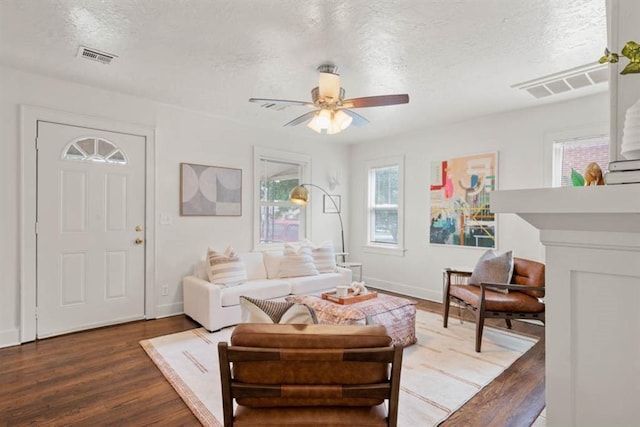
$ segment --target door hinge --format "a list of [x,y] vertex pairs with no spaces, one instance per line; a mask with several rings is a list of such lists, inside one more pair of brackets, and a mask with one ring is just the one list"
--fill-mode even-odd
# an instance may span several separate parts
[[35,142],[35,147],[37,151],[39,148],[39,139],[40,138],[36,137]]
[[38,309],[36,306],[35,313],[35,318],[38,319]]
[[39,224],[37,221],[35,224],[35,234],[38,235],[39,231]]

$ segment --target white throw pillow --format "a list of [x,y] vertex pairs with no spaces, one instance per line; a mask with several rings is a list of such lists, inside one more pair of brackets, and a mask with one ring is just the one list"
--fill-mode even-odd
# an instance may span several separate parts
[[312,250],[312,255],[315,266],[319,273],[332,273],[336,271],[336,259],[334,247],[332,241],[328,241],[324,242],[319,245],[314,245],[311,241],[306,241]]
[[222,285],[231,287],[246,282],[247,276],[243,263],[231,247],[228,247],[224,253],[218,252],[214,249],[209,248],[207,252],[207,257],[209,264],[208,275],[210,283]]
[[239,258],[243,261],[245,268],[248,280],[265,280],[267,277],[264,260],[262,252],[249,252],[239,254]]
[[267,275],[267,278],[270,279],[279,278],[280,268],[283,257],[282,251],[269,251],[263,253],[263,257]]
[[297,251],[292,244],[285,244],[284,249],[284,255],[280,267],[279,277],[284,278],[290,277],[311,276],[318,275],[319,273],[314,263],[311,248],[307,245],[302,245]]
[[241,323],[296,324],[314,324],[318,323],[314,310],[308,306],[304,304],[282,301],[263,300],[240,296],[239,298],[241,310]]

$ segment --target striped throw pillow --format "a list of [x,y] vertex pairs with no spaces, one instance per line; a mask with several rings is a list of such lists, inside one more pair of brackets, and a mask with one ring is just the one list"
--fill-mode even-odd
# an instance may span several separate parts
[[261,300],[244,296],[240,296],[241,315],[242,323],[264,323],[287,324],[317,324],[318,322],[316,315],[313,309],[306,304],[302,304],[284,301]]
[[281,278],[319,275],[319,273],[314,263],[311,248],[307,245],[303,245],[297,250],[290,244],[286,243],[284,247],[284,255],[281,262],[279,276]]
[[214,284],[228,286],[233,286],[241,284],[247,280],[247,276],[244,264],[230,246],[224,253],[218,252],[214,249],[209,248],[207,254],[207,258],[209,266],[208,271],[209,281]]
[[332,241],[327,241],[317,246],[311,244],[313,260],[317,269],[321,273],[332,273],[336,271],[336,261],[335,252]]

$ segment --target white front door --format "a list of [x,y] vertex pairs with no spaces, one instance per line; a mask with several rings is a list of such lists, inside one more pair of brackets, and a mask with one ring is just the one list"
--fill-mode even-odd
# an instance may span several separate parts
[[131,320],[144,318],[145,261],[145,137],[39,121],[37,143],[37,337],[39,338]]

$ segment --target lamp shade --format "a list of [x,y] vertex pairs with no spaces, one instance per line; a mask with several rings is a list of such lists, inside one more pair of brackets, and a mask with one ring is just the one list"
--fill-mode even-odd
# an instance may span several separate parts
[[300,185],[293,188],[290,193],[289,198],[292,203],[300,205],[307,205],[309,198],[309,192],[304,186],[300,186]]

